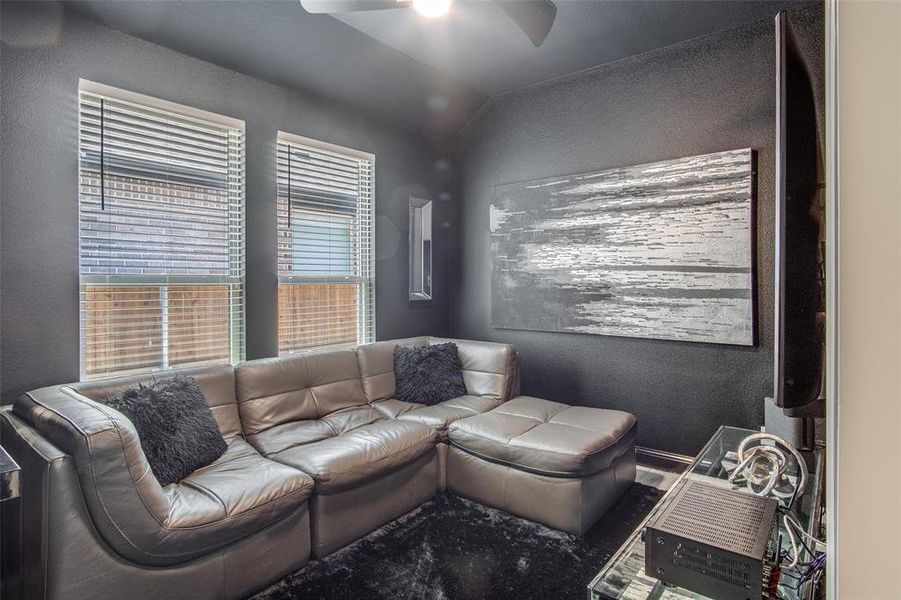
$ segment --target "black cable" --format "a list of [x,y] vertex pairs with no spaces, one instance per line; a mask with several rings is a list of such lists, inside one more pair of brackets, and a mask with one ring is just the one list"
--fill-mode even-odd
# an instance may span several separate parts
[[105,109],[105,102],[103,98],[101,98],[100,103],[100,189],[101,211],[105,210],[105,123],[104,119]]
[[[782,534],[780,530],[777,537],[777,543],[774,554],[774,560],[777,564],[781,562],[782,548]],[[778,525],[777,528],[778,531]]]
[[[792,510],[794,504],[797,498],[797,494],[798,490],[797,486],[795,486],[792,492],[792,494],[788,500],[786,507],[786,512]],[[798,466],[799,470],[805,467],[800,464]],[[800,480],[800,473],[798,477]]]
[[288,225],[289,233],[291,229],[291,180],[292,176],[291,159],[291,155],[292,149],[290,144],[288,144],[288,179],[287,186],[288,184],[287,197],[287,207],[288,213],[287,217]]

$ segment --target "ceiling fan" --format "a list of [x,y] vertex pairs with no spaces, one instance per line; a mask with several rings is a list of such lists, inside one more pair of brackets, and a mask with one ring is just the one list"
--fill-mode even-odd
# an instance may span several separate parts
[[[425,17],[438,17],[447,13],[454,0],[300,0],[302,7],[310,14],[324,14],[407,8],[411,7]],[[514,21],[536,47],[541,46],[550,31],[556,16],[557,9],[554,3],[549,0],[493,0],[497,5]]]

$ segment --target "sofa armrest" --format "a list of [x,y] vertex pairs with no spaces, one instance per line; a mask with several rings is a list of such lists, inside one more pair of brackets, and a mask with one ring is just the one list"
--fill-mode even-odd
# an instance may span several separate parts
[[[171,563],[175,557],[159,545],[168,516],[169,501],[152,472],[132,423],[118,411],[90,399],[65,386],[52,386],[25,393],[14,405],[13,414],[28,423],[50,442],[73,459],[85,500],[98,531],[123,556],[138,563],[163,565]],[[148,548],[160,548],[158,554]]]
[[117,554],[134,563],[152,566],[176,565],[212,553],[277,521],[301,506],[312,491],[314,481],[299,471],[265,459],[241,438],[232,440],[225,454],[213,464],[198,470],[180,482],[161,487],[151,470],[131,421],[114,409],[85,397],[67,386],[41,388],[26,394],[14,405],[13,412],[63,452],[74,462],[79,487],[92,522],[98,533]]
[[20,479],[21,491],[20,498],[5,503],[0,509],[0,531],[4,532],[0,537],[3,572],[3,579],[0,583],[0,596],[15,598],[44,598],[46,588],[47,541],[47,529],[44,524],[44,516],[48,510],[48,474],[51,469],[60,467],[67,458],[66,454],[57,448],[12,413],[12,406],[0,407],[0,443],[22,468]]

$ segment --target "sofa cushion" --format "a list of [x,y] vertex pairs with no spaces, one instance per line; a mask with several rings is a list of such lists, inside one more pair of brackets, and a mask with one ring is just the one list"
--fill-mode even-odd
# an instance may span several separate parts
[[245,435],[252,435],[284,423],[295,421],[314,420],[350,407],[367,405],[367,399],[363,391],[356,354],[352,349],[326,352],[294,355],[248,361],[237,366],[235,370],[237,401]]
[[188,368],[164,373],[152,373],[73,383],[68,386],[76,392],[97,402],[102,402],[126,388],[143,384],[148,385],[162,378],[169,378],[175,373],[185,377],[192,377],[201,388],[224,438],[228,441],[243,434],[235,394],[235,377],[234,368],[229,365],[217,365]]
[[223,520],[234,520],[234,539],[257,531],[295,510],[314,490],[314,480],[298,470],[263,457],[244,441],[236,440],[228,448],[221,458],[207,467],[198,470],[177,484],[163,488],[171,507],[165,525],[171,528],[189,528],[211,525]]
[[457,421],[449,427],[448,438],[454,446],[488,460],[545,475],[567,477],[581,477],[598,472],[610,466],[613,460],[627,452],[633,451],[636,419],[633,415],[622,411],[573,406],[520,395],[489,412]]
[[318,494],[327,494],[341,491],[390,472],[407,464],[431,450],[437,439],[436,430],[418,423],[387,420],[381,420],[357,427],[320,441],[292,446],[283,450],[267,454],[268,458],[296,468],[310,475],[316,482]]
[[393,362],[393,351],[396,346],[422,346],[452,342],[457,345],[463,368],[463,377],[468,393],[475,395],[490,395],[505,401],[519,394],[519,377],[516,351],[513,345],[479,341],[425,337],[419,337],[385,341],[359,346],[357,352],[364,389],[369,402],[396,398]]
[[202,390],[193,378],[177,376],[156,381],[150,384],[127,388],[106,400],[106,404],[122,413],[134,424],[144,453],[155,477],[164,486],[180,481],[198,469],[210,465],[226,451],[227,445],[211,412]]
[[451,342],[456,343],[463,370],[463,376],[468,395],[491,396],[505,401],[517,395],[519,382],[516,351],[513,345],[480,341],[452,339],[428,337],[429,345],[436,345]]
[[369,402],[393,398],[395,394],[394,359],[394,349],[399,346],[412,346],[423,347],[428,346],[428,340],[424,337],[402,339],[377,342],[359,346],[356,350],[362,381],[363,388]]
[[273,427],[263,432],[247,436],[248,441],[263,454],[267,455],[283,451],[296,446],[309,444],[344,434],[356,428],[385,419],[384,415],[371,407],[354,407],[332,413],[320,419],[300,421],[293,421]]
[[465,395],[445,401],[433,406],[403,402],[397,399],[391,399],[373,403],[372,406],[389,418],[421,423],[436,429],[441,439],[446,438],[447,429],[450,424],[458,420],[487,412],[495,408],[502,402],[498,399],[490,396],[481,396]]
[[388,418],[394,419],[410,411],[426,408],[423,404],[405,402],[395,398],[390,398],[384,400],[376,401],[371,404],[372,407]]
[[451,342],[427,347],[396,347],[394,351],[394,364],[396,388],[396,397],[402,401],[427,405],[431,406],[466,394],[467,390],[463,381],[462,364],[455,344]]

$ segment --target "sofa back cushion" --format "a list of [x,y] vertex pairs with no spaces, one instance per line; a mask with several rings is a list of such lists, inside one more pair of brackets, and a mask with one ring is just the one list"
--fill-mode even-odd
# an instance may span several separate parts
[[345,408],[367,405],[367,400],[363,390],[357,358],[353,350],[335,351],[252,360],[238,365],[235,369],[237,401],[245,435],[253,435],[278,425],[289,422],[318,419]]
[[394,349],[397,345],[416,346],[435,345],[450,342],[456,343],[463,368],[464,380],[468,394],[493,397],[505,401],[519,394],[519,376],[515,346],[508,344],[467,340],[428,337],[417,337],[377,342],[357,347],[357,353],[365,393],[369,402],[396,398],[396,386],[393,357]]
[[193,378],[201,388],[225,440],[229,441],[241,435],[241,424],[235,394],[235,379],[234,368],[229,365],[219,365],[171,370],[162,372],[75,383],[68,386],[79,394],[101,403],[125,389],[180,375]]
[[513,345],[508,344],[469,340],[449,339],[429,337],[428,341],[431,346],[451,342],[456,344],[463,368],[463,375],[468,395],[487,396],[506,401],[519,394],[519,380],[516,351]]
[[423,347],[428,345],[428,338],[423,337],[410,338],[382,341],[359,346],[357,350],[357,354],[364,392],[369,402],[395,398],[394,353],[394,349],[398,346],[419,346]]

